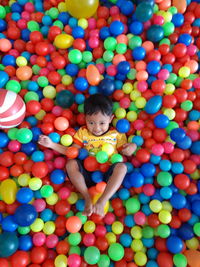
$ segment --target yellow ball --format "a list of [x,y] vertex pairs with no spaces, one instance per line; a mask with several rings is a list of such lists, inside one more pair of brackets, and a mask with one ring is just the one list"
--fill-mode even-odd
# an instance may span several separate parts
[[102,150],[103,151],[105,151],[108,155],[109,156],[113,154],[114,153],[114,149],[113,145],[109,144],[110,143],[105,143],[104,145],[103,143]]
[[167,116],[169,120],[173,120],[175,117],[176,113],[173,109],[167,108],[163,111],[163,114]]
[[83,27],[81,28],[86,29],[88,27],[88,23],[87,19],[83,18],[80,18],[78,21],[78,26]]
[[132,84],[128,82],[129,83],[125,83],[122,88],[122,89],[125,94],[130,94],[133,89],[133,85]]
[[106,236],[105,236],[109,244],[116,243],[116,235],[114,233],[110,232],[106,233]]
[[93,233],[95,231],[96,227],[95,223],[93,221],[87,220],[89,221],[86,221],[83,227],[84,231],[87,233]]
[[162,203],[158,200],[155,199],[155,200],[150,201],[150,202],[149,206],[152,211],[156,213],[159,213],[162,209]]
[[189,76],[190,74],[190,68],[185,66],[184,66],[180,68],[178,72],[178,74],[181,78],[185,78]]
[[18,184],[23,187],[27,186],[29,184],[30,178],[31,178],[29,174],[24,173],[22,174],[18,177]]
[[130,93],[130,97],[132,101],[136,101],[137,98],[141,96],[141,93],[139,91],[135,90],[134,90]]
[[[101,194],[97,194],[93,197],[92,202],[94,205],[96,203],[99,198],[100,198],[102,194],[100,193]],[[104,213],[105,215],[108,211],[109,207],[109,201],[107,201],[104,207]]]
[[145,253],[138,251],[140,252],[136,252],[135,256],[134,254],[134,259],[135,263],[139,266],[144,266],[147,262],[147,257]]
[[166,85],[164,92],[166,95],[172,95],[174,92],[176,88],[175,88],[174,84],[169,83],[167,84]]
[[112,120],[112,124],[115,128],[116,126],[118,120],[119,119],[115,118]]
[[187,248],[194,250],[197,250],[199,246],[199,242],[197,238],[195,237],[191,238],[193,239],[187,240],[186,239],[186,244]]
[[17,56],[16,62],[17,66],[21,67],[22,66],[26,66],[27,64],[27,59],[25,57],[21,56],[19,56],[18,58]]
[[64,134],[61,138],[60,140],[61,144],[65,146],[69,146],[73,143],[73,139],[71,135],[67,134]]
[[143,244],[141,240],[139,239],[134,239],[131,244],[131,247],[134,252],[137,252],[142,250],[143,246]]
[[55,258],[55,262],[53,263],[55,263],[55,267],[66,267],[67,265],[67,257],[65,255],[61,254],[59,255]]
[[135,121],[137,118],[137,113],[134,111],[129,111],[126,116],[127,119],[131,122]]
[[40,178],[34,177],[35,178],[31,178],[29,181],[29,188],[34,191],[39,190],[41,188],[42,184],[42,180]]
[[169,224],[171,221],[172,217],[170,212],[165,210],[161,210],[159,213],[158,217],[161,223],[165,224]]
[[141,239],[142,237],[142,231],[141,227],[137,226],[133,226],[131,229],[131,236],[136,239]]
[[138,97],[135,101],[135,105],[136,107],[141,109],[145,107],[146,103],[146,99],[143,97]]
[[45,98],[54,99],[56,96],[56,88],[50,85],[49,85],[43,88],[43,94]]
[[62,2],[58,4],[58,10],[61,12],[67,12],[67,6],[65,2]]
[[52,221],[48,221],[44,223],[43,231],[46,235],[50,235],[54,233],[56,226],[55,228],[55,223]]
[[46,114],[46,112],[45,111],[41,109],[36,115],[35,114],[36,119],[40,120],[44,120],[43,119]]
[[67,75],[64,75],[62,78],[62,84],[66,85],[67,86],[73,83],[71,82],[73,81],[71,76]]
[[163,201],[162,204],[162,209],[164,210],[166,210],[170,212],[173,210],[172,204],[171,206],[170,202],[166,201]]
[[123,108],[117,108],[115,112],[115,117],[116,115],[117,119],[121,119],[126,117],[126,110]]
[[197,170],[195,170],[191,175],[190,173],[191,178],[195,180],[196,180],[200,179],[200,172]]
[[78,200],[78,194],[75,192],[71,192],[70,196],[67,198],[67,201],[71,204],[75,204]]
[[123,232],[124,228],[123,224],[121,222],[117,221],[115,221],[112,225],[112,232],[117,235],[121,234]]
[[30,226],[31,230],[34,232],[38,232],[42,231],[43,227],[44,227],[44,223],[42,219],[38,218],[36,218],[36,219]]
[[56,193],[52,193],[51,196],[47,197],[46,200],[47,204],[51,205],[55,205],[58,201],[58,195]]
[[164,12],[163,16],[164,20],[164,23],[169,22],[172,20],[172,14],[171,13],[167,11],[168,12]]
[[66,34],[62,33],[63,34],[60,34],[55,37],[54,44],[57,48],[62,49],[66,49],[72,46],[74,39],[71,35]]

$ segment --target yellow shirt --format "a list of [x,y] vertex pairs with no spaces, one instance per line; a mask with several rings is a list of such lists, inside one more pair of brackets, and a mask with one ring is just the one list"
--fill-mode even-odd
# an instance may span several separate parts
[[117,153],[127,141],[126,135],[124,134],[119,133],[116,129],[112,128],[109,130],[104,134],[100,136],[96,136],[91,134],[86,127],[85,125],[78,130],[74,136],[74,142],[82,147],[83,147],[89,151],[93,149],[97,150],[101,150],[102,145],[106,143],[113,145],[114,149],[114,153]]

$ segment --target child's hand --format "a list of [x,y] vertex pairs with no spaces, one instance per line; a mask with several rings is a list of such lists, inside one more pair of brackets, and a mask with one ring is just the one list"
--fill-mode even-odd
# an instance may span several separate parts
[[40,135],[39,138],[38,143],[43,146],[49,148],[51,148],[53,144],[52,140],[47,136],[43,135]]
[[121,152],[123,155],[128,156],[132,156],[132,155],[135,151],[137,147],[135,143],[127,143],[125,144],[124,144],[122,149]]

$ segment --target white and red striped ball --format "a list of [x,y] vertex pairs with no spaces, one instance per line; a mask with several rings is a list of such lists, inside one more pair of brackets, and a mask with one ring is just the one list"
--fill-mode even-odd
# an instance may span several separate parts
[[7,128],[11,128],[15,127],[20,124],[23,120],[25,116],[26,107],[25,104],[20,96],[14,92],[6,90],[7,89],[0,89],[0,128],[4,129]]

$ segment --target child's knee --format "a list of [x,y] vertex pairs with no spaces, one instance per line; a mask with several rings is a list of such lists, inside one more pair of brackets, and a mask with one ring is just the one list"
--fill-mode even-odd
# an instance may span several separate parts
[[76,160],[72,159],[68,160],[66,164],[66,168],[67,172],[71,171],[72,169],[76,169],[77,165],[77,164]]
[[116,170],[121,172],[126,173],[127,171],[127,167],[125,163],[117,163],[115,167]]

